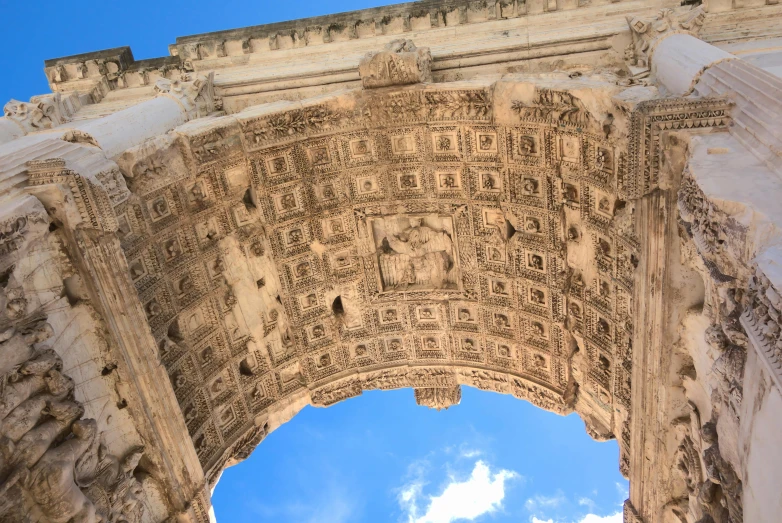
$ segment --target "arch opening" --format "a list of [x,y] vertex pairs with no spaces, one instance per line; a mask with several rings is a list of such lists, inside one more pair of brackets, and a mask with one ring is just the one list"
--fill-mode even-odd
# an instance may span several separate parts
[[[492,394],[467,386],[460,406],[438,412],[416,406],[411,390],[373,391],[325,409],[305,408],[258,446],[246,461],[225,469],[212,493],[217,520],[244,521],[306,521],[327,514],[340,514],[342,521],[424,521],[467,516],[465,505],[475,506],[472,517],[490,517],[499,522],[540,520],[582,521],[589,514],[607,518],[616,516],[626,495],[627,482],[617,471],[618,447],[615,442],[597,443],[584,433],[583,424],[576,416],[557,416],[507,395]],[[439,513],[437,507],[446,504],[451,507],[447,515]],[[264,512],[254,511],[247,499],[264,508]],[[461,500],[451,498],[453,490],[459,490]],[[302,512],[285,512],[292,505]]]

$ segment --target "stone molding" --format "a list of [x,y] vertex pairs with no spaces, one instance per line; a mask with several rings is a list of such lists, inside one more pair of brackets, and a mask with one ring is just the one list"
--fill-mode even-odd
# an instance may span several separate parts
[[663,133],[672,131],[717,128],[728,128],[731,120],[730,111],[732,104],[726,99],[682,99],[642,101],[632,115],[629,158],[628,179],[620,182],[622,193],[631,198],[638,198],[662,186],[670,186],[671,180],[660,179],[661,145],[660,140]]
[[[181,38],[181,44],[171,45],[171,56],[135,61],[129,48],[125,47],[46,61],[46,74],[54,91],[78,90],[96,103],[110,90],[153,86],[160,77],[173,81],[194,70],[205,71],[246,67],[254,57],[283,50],[310,52],[304,49],[328,43],[329,39],[308,38],[304,34],[314,25],[308,21],[283,23],[279,28],[274,24],[218,33]],[[567,44],[584,52],[605,51],[611,47],[611,39],[624,32],[618,22],[630,8],[643,12],[647,8],[642,1],[594,6],[539,0],[541,2],[511,4],[512,9],[527,5],[529,13],[555,17],[560,12],[576,8],[588,14],[598,9],[610,11],[611,20],[616,19],[616,26],[600,26],[600,34],[591,36],[588,42],[579,37],[569,42],[565,40],[541,42],[530,52],[521,52],[518,43],[511,40],[499,47],[487,49],[478,54],[461,52],[432,57],[435,74],[453,79],[459,69],[495,64],[499,61],[535,60],[539,56],[557,56],[559,47]],[[250,80],[244,74],[238,82],[222,79],[218,80],[218,95],[226,98],[226,110],[234,111],[248,105],[243,96],[248,93],[269,93],[269,100],[287,96],[282,92],[272,95],[273,90],[295,91],[319,85],[346,84],[360,80],[357,70],[348,71],[342,70],[310,77],[273,78],[261,77]],[[515,15],[508,14],[504,1],[487,4],[486,12],[504,12],[502,16],[481,18],[469,15],[474,7],[483,10],[481,3],[465,5],[433,5],[431,9],[456,13],[466,9],[468,25],[459,22],[461,15],[447,18],[448,24],[457,23],[456,28],[468,27],[474,23],[492,24],[492,28],[506,19],[513,32],[527,29],[516,27]],[[762,20],[776,14],[770,12],[766,17],[761,10],[743,9],[737,27],[732,13],[710,14],[716,33],[707,37],[718,37],[729,28],[732,40],[740,39]],[[332,40],[336,45],[377,37],[378,47],[395,35],[427,35],[437,30],[437,26],[424,27],[414,23],[408,27],[402,24],[391,32],[374,31],[352,38],[346,33]],[[341,27],[348,32],[352,22],[324,16],[316,33],[323,34]],[[389,20],[398,15],[394,9],[421,9],[420,3],[415,6],[397,6],[378,10],[392,10]],[[440,20],[440,26],[445,18],[428,14],[420,20]],[[274,34],[273,42],[289,40],[287,44],[273,45],[267,30]],[[256,38],[253,31],[260,31],[261,35]]]
[[50,160],[37,160],[28,162],[28,182],[31,187],[38,187],[45,189],[49,186],[57,186],[64,193],[61,202],[73,201],[73,205],[63,205],[55,199],[49,199],[42,195],[40,199],[50,204],[50,208],[55,209],[62,222],[73,228],[84,227],[109,232],[117,231],[117,221],[112,209],[112,203],[102,184],[96,180],[92,180],[66,168],[65,160],[57,159]]

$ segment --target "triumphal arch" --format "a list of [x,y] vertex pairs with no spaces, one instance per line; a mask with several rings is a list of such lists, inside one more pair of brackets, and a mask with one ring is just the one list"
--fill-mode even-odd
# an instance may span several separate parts
[[135,60],[127,47],[50,60],[44,65],[52,93],[6,103],[0,130],[0,520],[11,522],[208,522],[211,491],[225,468],[247,457],[266,435],[308,405],[325,407],[375,389],[412,388],[417,404],[439,409],[459,403],[462,385],[512,395],[553,413],[579,413],[591,437],[619,441],[621,473],[631,480],[624,515],[626,523],[780,522],[782,473],[782,247],[782,7],[774,0],[706,0],[682,6],[667,0],[427,0],[408,4],[179,38],[162,58]]

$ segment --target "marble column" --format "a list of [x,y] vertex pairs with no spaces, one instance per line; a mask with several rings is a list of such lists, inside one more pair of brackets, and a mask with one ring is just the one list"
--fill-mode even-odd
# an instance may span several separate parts
[[663,37],[656,46],[651,57],[651,71],[654,78],[670,94],[676,96],[687,96],[693,92],[703,73],[711,67],[724,61],[734,60],[738,58],[689,34],[679,33],[674,33]]
[[646,20],[636,18],[629,21],[637,50],[635,59],[649,66],[651,76],[666,93],[675,96],[692,96],[700,98],[725,98],[736,104],[731,113],[732,121],[729,131],[736,139],[778,175],[782,175],[782,79],[758,67],[703,41],[696,37],[704,16],[699,7],[690,11],[661,13],[656,19]]
[[67,128],[78,131],[81,135],[74,138],[79,141],[91,141],[102,149],[107,158],[113,158],[130,148],[140,144],[149,138],[162,135],[193,118],[204,116],[214,109],[214,96],[212,88],[212,77],[198,77],[190,82],[172,82],[166,79],[159,80],[155,87],[158,94],[155,98],[142,102],[123,110],[95,120],[89,120],[68,125]]
[[80,137],[70,138],[80,141],[94,141],[94,145],[100,146],[107,158],[112,158],[152,137],[164,134],[187,121],[186,113],[177,102],[169,98],[159,96],[101,118],[68,124],[64,127],[79,131]]

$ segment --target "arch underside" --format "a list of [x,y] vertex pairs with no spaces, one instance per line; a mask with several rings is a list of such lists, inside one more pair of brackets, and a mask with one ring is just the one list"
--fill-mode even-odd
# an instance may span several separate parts
[[306,403],[326,406],[371,389],[414,387],[425,405],[456,394],[460,384],[511,394],[557,413],[579,412],[594,438],[609,438],[621,433],[629,415],[633,274],[637,251],[632,208],[641,184],[628,174],[628,113],[612,97],[620,90],[611,79],[595,78],[456,84],[349,92],[306,104],[258,106],[232,116],[200,119],[125,153],[118,161],[133,195],[114,207],[130,271],[202,465],[212,479],[231,461],[244,458],[266,434]]

